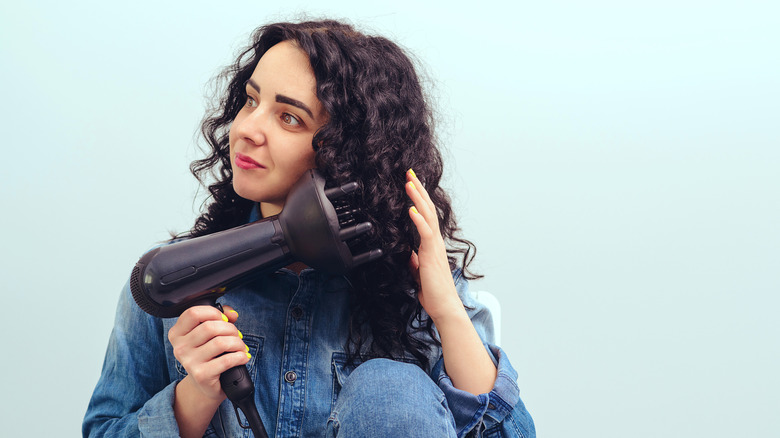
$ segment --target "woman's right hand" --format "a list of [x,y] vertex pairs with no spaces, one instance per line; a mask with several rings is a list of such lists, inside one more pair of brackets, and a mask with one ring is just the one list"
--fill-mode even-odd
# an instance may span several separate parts
[[189,384],[209,399],[220,402],[227,397],[221,388],[219,377],[225,371],[233,367],[246,364],[251,357],[239,331],[234,324],[239,314],[229,306],[224,307],[224,314],[216,308],[209,306],[194,306],[183,312],[174,326],[169,330],[168,337],[173,347],[174,355],[188,373]]

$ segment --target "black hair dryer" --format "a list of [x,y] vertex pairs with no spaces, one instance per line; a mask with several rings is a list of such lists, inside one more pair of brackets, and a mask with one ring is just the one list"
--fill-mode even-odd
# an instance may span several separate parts
[[[158,247],[143,255],[133,268],[130,284],[133,297],[140,308],[152,315],[165,318],[178,316],[186,309],[195,305],[210,305],[220,307],[215,301],[248,275],[260,271],[272,271],[296,261],[333,274],[344,274],[354,267],[382,257],[382,249],[371,249],[354,256],[350,244],[373,227],[369,222],[354,224],[354,209],[347,201],[347,196],[359,186],[354,182],[326,190],[324,178],[315,170],[308,170],[296,183],[287,196],[283,210],[279,215],[227,230]],[[233,404],[237,415],[240,408],[249,422],[249,426],[240,425],[245,428],[251,428],[256,438],[268,437],[254,402],[254,387],[246,367],[242,365],[226,371],[220,378],[223,389]]]

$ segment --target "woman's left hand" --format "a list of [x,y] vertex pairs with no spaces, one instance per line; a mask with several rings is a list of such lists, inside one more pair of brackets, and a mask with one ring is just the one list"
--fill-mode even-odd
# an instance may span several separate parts
[[420,246],[417,252],[413,251],[409,262],[410,268],[419,285],[418,298],[424,309],[434,321],[453,316],[458,316],[464,312],[463,306],[457,294],[447,258],[446,247],[439,228],[439,222],[436,208],[422,184],[411,169],[406,174],[407,182],[405,186],[406,192],[414,204],[409,210],[409,214],[420,235]]
[[418,298],[421,304],[433,321],[439,333],[445,367],[455,387],[476,395],[489,392],[494,384],[497,371],[480,338],[469,318],[457,293],[448,262],[446,248],[439,227],[437,211],[427,192],[411,169],[407,173],[406,191],[414,205],[409,211],[410,216],[416,227],[420,236],[420,246],[417,252],[412,252],[410,267],[419,285]]

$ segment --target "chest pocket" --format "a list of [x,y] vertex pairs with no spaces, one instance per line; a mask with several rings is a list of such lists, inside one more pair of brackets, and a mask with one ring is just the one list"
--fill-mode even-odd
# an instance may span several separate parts
[[[341,389],[351,373],[364,361],[360,359],[355,359],[350,363],[346,354],[342,352],[334,352],[332,355],[332,389],[331,412],[332,412]],[[391,360],[413,364],[417,366],[421,365],[419,361],[412,357],[393,357]]]
[[[252,356],[246,365],[251,376],[254,375],[254,368],[257,360],[261,357],[264,344],[264,337],[252,335],[244,334],[243,341],[249,348],[249,352]],[[188,373],[181,363],[176,359],[174,359],[177,372],[178,372],[181,378],[185,377]]]

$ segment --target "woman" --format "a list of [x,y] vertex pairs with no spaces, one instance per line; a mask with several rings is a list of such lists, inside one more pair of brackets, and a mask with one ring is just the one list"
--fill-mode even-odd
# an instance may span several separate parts
[[317,168],[332,186],[358,180],[359,218],[375,225],[361,245],[383,248],[384,258],[355,269],[347,276],[332,276],[297,263],[270,274],[258,274],[222,298],[225,314],[212,307],[193,306],[176,319],[163,320],[144,314],[133,302],[127,286],[121,299],[103,370],[84,421],[84,435],[237,436],[244,433],[219,384],[219,374],[233,366],[246,364],[255,383],[258,409],[270,436],[462,436],[471,435],[534,436],[533,424],[518,395],[515,373],[502,350],[487,343],[493,332],[488,312],[467,293],[466,269],[475,248],[471,243],[456,236],[457,228],[448,197],[438,185],[443,167],[431,130],[431,116],[411,61],[395,44],[383,38],[362,35],[347,25],[333,21],[270,24],[255,31],[253,43],[221,77],[227,82],[227,94],[203,125],[203,132],[212,149],[208,157],[190,166],[198,179],[210,171],[217,179],[209,188],[212,200],[186,237],[201,236],[280,213],[290,188],[307,169]]

